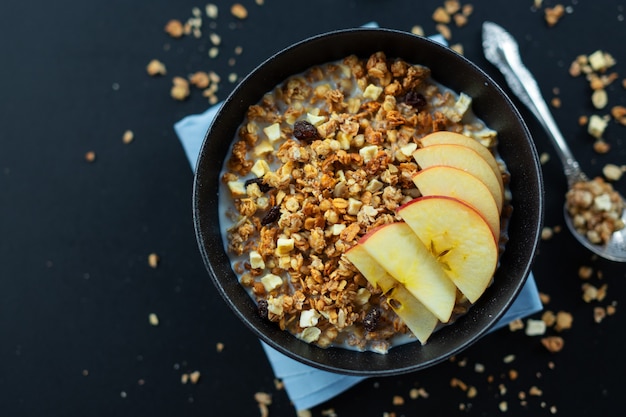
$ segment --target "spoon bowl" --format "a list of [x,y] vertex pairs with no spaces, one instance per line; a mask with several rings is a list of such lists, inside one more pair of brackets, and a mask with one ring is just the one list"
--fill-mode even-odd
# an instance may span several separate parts
[[[576,183],[589,181],[577,162],[552,116],[535,79],[521,61],[518,44],[512,36],[501,27],[491,22],[484,22],[483,27],[483,49],[486,58],[500,70],[512,91],[529,109],[533,113],[547,133],[553,144],[562,163],[569,188],[573,187]],[[626,262],[626,228],[613,232],[609,241],[602,245],[594,244],[576,229],[566,203],[564,207],[564,216],[566,225],[577,240],[585,247],[602,258],[618,262]],[[626,210],[623,210],[621,220],[626,223]]]

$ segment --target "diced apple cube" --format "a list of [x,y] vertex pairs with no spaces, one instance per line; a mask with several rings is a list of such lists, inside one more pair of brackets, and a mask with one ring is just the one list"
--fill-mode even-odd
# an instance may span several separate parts
[[263,131],[267,137],[270,141],[270,142],[274,142],[280,139],[281,135],[280,125],[279,123],[275,123],[273,124],[268,126],[264,128],[263,127]]
[[295,243],[293,238],[278,238],[277,240],[277,244],[276,253],[280,256],[285,255],[292,251],[294,249],[294,245]]
[[261,278],[261,283],[263,284],[265,291],[269,293],[270,292],[284,284],[283,283],[283,279],[280,276],[273,274],[270,273]]
[[327,116],[321,116],[313,114],[309,112],[308,114],[307,112],[307,121],[313,125],[318,126],[325,122],[327,118],[325,117]]
[[229,181],[227,184],[232,196],[236,198],[246,195],[246,191],[245,184],[243,181],[236,180],[234,181]]
[[274,152],[274,150],[275,150],[273,146],[269,141],[265,140],[256,145],[253,151],[254,155],[258,157],[268,153]]
[[363,93],[363,97],[372,99],[373,100],[377,100],[380,96],[383,90],[383,88],[382,87],[371,84],[369,84],[365,89]]
[[313,309],[308,309],[310,310],[305,310],[301,312],[299,323],[299,327],[305,328],[315,326],[318,324],[319,319],[321,316],[317,311]]
[[336,236],[340,235],[343,230],[346,229],[346,225],[344,224],[333,224],[331,228],[332,232],[333,235]]
[[263,269],[265,268],[265,264],[263,259],[259,252],[255,250],[251,251],[249,257],[251,269]]
[[361,208],[363,204],[361,201],[350,197],[348,201],[348,204],[347,213],[354,216],[357,215]]
[[252,168],[251,167],[251,172],[255,174],[258,178],[262,178],[265,174],[271,170],[268,163],[263,159],[258,159],[254,164]]

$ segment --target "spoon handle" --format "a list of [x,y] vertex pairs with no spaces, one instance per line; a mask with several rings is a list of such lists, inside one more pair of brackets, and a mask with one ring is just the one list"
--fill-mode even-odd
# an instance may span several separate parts
[[546,131],[553,144],[562,163],[566,177],[570,186],[577,182],[588,180],[579,165],[568,146],[563,136],[557,126],[534,78],[530,72],[521,61],[518,44],[512,36],[501,27],[491,22],[484,22],[483,27],[483,49],[486,58],[500,70],[512,91],[529,109],[535,116]]

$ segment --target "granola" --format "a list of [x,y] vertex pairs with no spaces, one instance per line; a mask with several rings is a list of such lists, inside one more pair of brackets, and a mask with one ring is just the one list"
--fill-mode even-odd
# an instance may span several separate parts
[[[410,176],[419,168],[410,156],[419,138],[438,130],[455,131],[474,138],[496,153],[497,134],[471,113],[471,98],[462,93],[458,95],[433,81],[429,68],[390,58],[378,51],[365,60],[351,55],[340,61],[317,66],[288,79],[249,108],[224,166],[222,201],[227,250],[233,262],[233,269],[258,304],[259,314],[303,340],[321,347],[336,346],[384,353],[394,344],[416,339],[387,303],[381,290],[372,286],[343,255],[369,230],[381,225],[398,221],[395,211],[399,206],[420,195]],[[456,314],[465,313],[467,305],[459,305]],[[501,162],[502,175],[507,183],[506,166]]]

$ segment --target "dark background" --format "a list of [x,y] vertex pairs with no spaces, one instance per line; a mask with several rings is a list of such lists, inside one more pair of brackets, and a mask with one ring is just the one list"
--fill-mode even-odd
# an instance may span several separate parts
[[[293,42],[328,30],[358,26],[375,19],[381,26],[408,31],[418,24],[429,34],[436,32],[431,14],[443,1],[318,0],[314,2],[266,0],[262,7],[251,0],[241,0],[250,13],[245,21],[233,18],[228,10],[232,2],[218,1],[219,17],[212,23],[204,14],[202,38],[171,39],[162,29],[169,19],[187,20],[194,5],[204,11],[205,3],[191,1],[65,0],[31,2],[0,2],[0,375],[0,416],[260,416],[253,394],[261,390],[272,394],[271,417],[296,414],[284,391],[275,387],[274,377],[257,339],[233,316],[208,279],[195,240],[191,215],[192,172],[172,127],[177,120],[206,109],[208,102],[195,89],[187,102],[175,102],[169,95],[172,76],[212,70],[222,76],[218,97],[223,100],[234,85],[227,80],[231,72],[242,77],[267,57]],[[573,327],[559,334],[565,339],[564,350],[553,355],[541,346],[540,339],[504,329],[489,335],[455,359],[419,373],[369,380],[310,411],[315,415],[361,416],[404,415],[498,415],[500,402],[507,401],[507,415],[544,415],[589,416],[622,414],[624,381],[626,266],[592,258],[565,229],[541,245],[534,269],[539,289],[552,298],[546,309],[573,313]],[[531,1],[474,1],[474,11],[465,27],[452,26],[452,43],[461,43],[468,57],[501,82],[503,78],[482,58],[480,31],[482,22],[489,19],[506,27],[519,41],[523,60],[535,75],[548,101],[557,94],[563,105],[552,112],[585,171],[595,177],[606,163],[626,164],[626,128],[612,121],[605,135],[613,150],[602,156],[592,150],[593,140],[578,123],[579,115],[607,114],[612,105],[626,105],[626,91],[621,83],[626,74],[624,1],[562,0],[569,12],[551,29],[543,19],[544,8],[557,2],[547,1],[537,10]],[[599,48],[613,54],[620,78],[608,88],[609,106],[598,112],[591,107],[588,82],[568,76],[568,67],[577,55],[592,53]],[[543,168],[547,193],[545,225],[562,226],[562,204],[566,185],[558,159],[542,130],[522,108],[539,150],[552,156]],[[583,302],[578,267],[593,266],[592,285],[609,285],[604,301]],[[144,67],[154,57],[166,63],[168,75],[158,78],[148,77]],[[616,314],[594,324],[593,308],[616,303]],[[220,55],[213,60],[208,57],[210,31],[221,35]],[[454,377],[477,388],[475,399],[450,383]],[[181,384],[181,374],[197,370],[202,374],[197,384]],[[429,398],[409,399],[411,388],[425,388]],[[147,257],[153,252],[161,256],[158,268],[149,267]],[[121,143],[124,130],[134,131],[133,143]],[[147,323],[150,312],[158,315],[161,324],[155,327]],[[97,160],[88,164],[84,155],[94,150]],[[539,397],[528,394],[533,385],[543,391]],[[404,405],[393,405],[395,394],[404,397]],[[625,194],[624,178],[614,185]],[[528,395],[524,405],[518,397],[521,391]],[[519,374],[514,381],[508,375],[512,368]],[[485,367],[483,374],[475,371],[477,362]],[[241,45],[242,55],[232,52]]]

